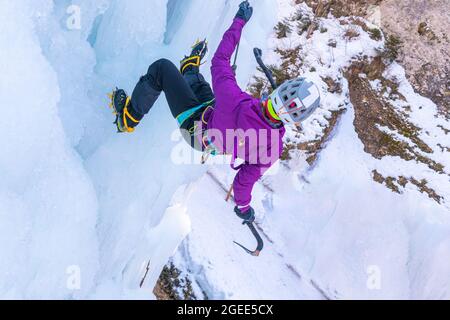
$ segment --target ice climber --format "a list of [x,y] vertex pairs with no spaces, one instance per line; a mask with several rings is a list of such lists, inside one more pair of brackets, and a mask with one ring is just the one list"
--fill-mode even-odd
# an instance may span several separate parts
[[[233,159],[243,159],[243,164],[239,166],[231,165],[237,172],[233,185],[236,205],[235,212],[244,222],[253,223],[256,214],[251,206],[252,190],[255,184],[280,157],[283,150],[283,137],[285,133],[285,126],[298,124],[310,116],[320,104],[320,96],[319,91],[312,81],[302,78],[287,81],[270,94],[260,99],[255,98],[240,89],[237,83],[233,69],[230,65],[232,56],[239,42],[243,28],[252,17],[253,9],[245,0],[240,6],[237,14],[231,26],[226,32],[212,60],[212,88],[199,71],[207,50],[207,41],[198,42],[193,48],[191,55],[182,60],[180,69],[167,59],[158,60],[150,66],[146,75],[141,77],[134,90],[132,96],[128,97],[124,90],[118,89],[113,92],[112,103],[117,115],[117,127],[120,132],[133,132],[143,118],[151,109],[163,90],[171,111],[188,143],[198,151],[233,155]],[[256,139],[249,139],[248,130],[257,132]],[[225,139],[232,131],[236,132],[233,139]],[[269,161],[260,154],[268,155]]]

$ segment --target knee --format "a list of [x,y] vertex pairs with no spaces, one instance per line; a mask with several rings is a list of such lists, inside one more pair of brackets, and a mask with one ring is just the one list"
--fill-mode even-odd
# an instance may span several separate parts
[[160,68],[165,69],[176,68],[176,67],[170,60],[163,58],[158,60],[154,63],[157,64]]
[[178,70],[176,66],[169,60],[164,58],[156,61],[152,64],[150,66],[148,70],[148,74],[153,75],[163,74],[167,74],[170,70],[174,70],[172,69]]

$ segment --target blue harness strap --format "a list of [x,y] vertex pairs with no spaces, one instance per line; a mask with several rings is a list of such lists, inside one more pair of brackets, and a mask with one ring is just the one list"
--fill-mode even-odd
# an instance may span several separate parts
[[195,113],[199,110],[204,107],[203,103],[202,105],[192,108],[180,114],[176,119],[178,122],[180,126],[187,120]]
[[207,102],[206,102],[196,107],[190,109],[180,114],[176,119],[178,122],[181,127],[186,120],[187,120],[199,110],[210,105],[214,102],[215,99],[212,100]]

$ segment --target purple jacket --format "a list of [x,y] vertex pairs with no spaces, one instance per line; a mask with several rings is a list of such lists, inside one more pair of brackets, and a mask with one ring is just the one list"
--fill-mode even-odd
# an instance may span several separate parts
[[233,159],[241,159],[245,161],[243,165],[236,168],[233,161],[232,167],[239,171],[234,181],[234,191],[236,204],[245,211],[250,205],[252,198],[251,193],[255,184],[270,167],[280,158],[283,148],[282,139],[285,133],[284,127],[275,130],[264,117],[261,102],[240,89],[231,66],[231,58],[241,37],[242,30],[245,24],[244,20],[236,18],[230,28],[225,34],[214,56],[211,69],[213,89],[216,99],[216,105],[214,109],[208,116],[208,137],[220,152],[234,155]]

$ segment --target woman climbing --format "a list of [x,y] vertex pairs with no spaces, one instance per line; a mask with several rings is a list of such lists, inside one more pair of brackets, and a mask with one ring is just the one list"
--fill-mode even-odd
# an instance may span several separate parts
[[230,65],[231,58],[239,42],[243,28],[253,15],[253,9],[247,0],[241,4],[231,27],[225,34],[212,60],[212,87],[206,82],[199,69],[207,50],[207,41],[198,42],[193,48],[191,55],[182,60],[180,70],[171,62],[165,59],[158,60],[149,67],[147,74],[140,79],[130,98],[123,89],[114,91],[112,97],[112,105],[117,115],[116,124],[119,132],[133,132],[144,116],[149,112],[163,90],[165,94],[170,110],[178,122],[184,136],[190,145],[198,151],[233,155],[233,159],[240,159],[245,162],[236,168],[232,163],[232,168],[238,171],[233,184],[236,205],[235,214],[250,225],[255,220],[255,213],[251,205],[251,194],[254,185],[281,156],[283,149],[282,139],[285,133],[285,125],[295,125],[309,117],[320,106],[320,94],[314,83],[304,78],[287,81],[270,94],[259,100],[242,91],[237,84],[233,68]]

